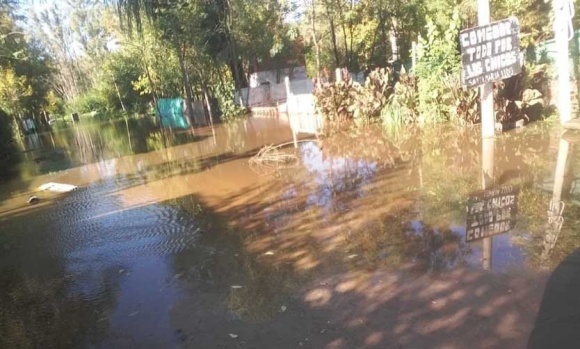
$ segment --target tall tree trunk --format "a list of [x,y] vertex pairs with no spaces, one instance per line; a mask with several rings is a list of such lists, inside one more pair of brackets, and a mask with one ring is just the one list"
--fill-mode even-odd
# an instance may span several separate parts
[[211,103],[209,97],[208,88],[207,90],[207,86],[204,81],[202,84],[202,89],[205,102],[208,114],[208,116],[210,124],[211,125],[213,126],[213,113]]
[[315,7],[315,0],[311,0],[311,26],[313,42],[315,46],[316,61],[317,79],[317,84],[320,84],[320,47],[316,33],[316,28],[315,24],[316,20],[315,18],[316,14]]
[[376,8],[378,20],[377,26],[374,33],[373,38],[371,49],[371,52],[369,58],[367,62],[367,69],[369,68],[368,65],[368,61],[372,62],[374,61],[375,49],[376,49],[379,30],[383,25],[384,27],[384,20],[385,22],[383,7],[383,1],[381,0],[379,6]]
[[[348,58],[349,64],[349,69],[354,69],[354,57],[355,59],[353,47],[354,43],[354,38],[353,21],[349,19],[349,27],[350,43],[350,47],[348,52],[349,54],[349,60]],[[355,0],[351,0],[351,5],[350,12],[354,11]]]
[[395,17],[392,17],[391,20],[392,22],[392,26],[390,31],[389,32],[389,39],[391,46],[392,57],[393,61],[395,61],[399,60],[399,52],[397,38],[397,29],[398,25],[397,21]]
[[343,7],[340,1],[339,0],[338,5],[339,15],[341,23],[340,22],[343,34],[343,43],[345,51],[345,64],[348,68],[350,65],[350,55],[347,38],[348,40],[346,25],[346,21]]
[[331,41],[332,43],[335,60],[335,64],[337,68],[340,67],[340,61],[339,54],[337,46],[337,42],[335,26],[334,21],[332,17],[332,14],[327,12],[328,17],[329,15],[330,23],[330,27]]
[[143,64],[146,75],[149,83],[151,87],[152,95],[155,103],[156,103],[159,97],[158,95],[156,86],[152,78],[150,71],[149,65],[147,61],[143,60]]
[[233,31],[233,16],[234,12],[231,0],[226,0],[226,4],[228,9],[226,24],[230,46],[231,59],[233,70],[235,83],[236,93],[240,96],[240,100],[242,107],[244,106],[243,99],[241,95],[242,82],[238,63],[239,63],[236,43]]
[[186,114],[189,121],[191,127],[193,127],[195,120],[194,120],[192,104],[192,96],[188,76],[185,65],[184,59],[185,51],[185,47],[182,46],[178,56],[179,63],[182,77],[182,81],[186,95]]
[[126,109],[123,101],[117,84],[115,80],[113,80],[114,85],[117,93],[118,98],[120,102],[123,112],[126,112]]

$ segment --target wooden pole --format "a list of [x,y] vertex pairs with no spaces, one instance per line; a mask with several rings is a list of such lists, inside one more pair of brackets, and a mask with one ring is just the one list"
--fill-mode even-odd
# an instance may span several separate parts
[[[495,149],[495,138],[486,138],[482,140],[482,189],[491,189],[494,184],[494,171]],[[483,238],[483,247],[482,245],[483,253],[482,266],[484,270],[490,270],[492,267],[493,237]]]
[[[486,83],[480,87],[481,109],[481,116],[482,138],[495,137],[495,120],[493,108],[493,87],[492,83]],[[489,0],[478,0],[478,21],[480,26],[486,25],[490,23],[490,9]]]

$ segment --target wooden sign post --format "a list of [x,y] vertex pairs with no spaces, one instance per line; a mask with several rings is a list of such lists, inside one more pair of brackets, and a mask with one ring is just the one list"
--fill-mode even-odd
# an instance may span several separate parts
[[466,242],[469,242],[508,232],[514,228],[516,221],[518,198],[518,190],[510,186],[482,191],[471,196],[468,202],[467,213],[467,219]]
[[519,43],[519,26],[516,17],[496,22],[490,23],[490,17],[489,0],[478,0],[478,13],[479,27],[466,29],[460,32],[460,42],[462,58],[462,82],[465,87],[473,87],[480,86],[482,138],[495,137],[495,119],[493,107],[493,81],[504,79],[517,74],[521,71]]
[[[482,138],[495,137],[495,118],[493,108],[493,87],[491,81],[481,86],[480,90],[481,106],[481,112]],[[478,22],[479,26],[487,25],[490,21],[490,9],[489,0],[478,0]]]

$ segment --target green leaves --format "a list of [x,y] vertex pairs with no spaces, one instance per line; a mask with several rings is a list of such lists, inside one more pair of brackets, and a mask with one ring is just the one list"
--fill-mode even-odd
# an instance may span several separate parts
[[457,45],[457,38],[459,33],[460,23],[459,9],[455,8],[452,18],[444,32],[440,31],[433,21],[428,20],[426,38],[419,39],[419,59],[415,70],[418,79],[419,99],[419,110],[422,120],[427,123],[448,120],[457,115],[454,111],[449,109],[441,99],[445,98],[454,100],[462,95],[452,84],[444,84],[441,80],[443,76],[452,75],[454,79],[458,79],[461,67],[461,60]]

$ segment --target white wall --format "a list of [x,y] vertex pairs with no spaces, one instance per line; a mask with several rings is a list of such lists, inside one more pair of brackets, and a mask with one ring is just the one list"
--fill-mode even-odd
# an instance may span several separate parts
[[[275,105],[283,103],[287,101],[287,93],[284,81],[279,84],[272,83],[250,88],[249,101],[247,100],[248,92],[248,88],[240,89],[241,97],[245,106],[249,107],[253,107]],[[312,95],[314,89],[314,85],[311,79],[306,78],[305,69],[301,75],[305,78],[294,80],[290,79],[290,89],[295,96],[308,95]],[[299,97],[300,101],[306,103],[303,107],[297,106],[297,108],[301,108],[307,110],[307,112],[314,112],[309,98],[303,97]],[[362,72],[357,74],[351,73],[353,80],[364,84],[364,76]],[[236,92],[235,97],[235,102],[240,105],[240,93]],[[269,73],[267,72],[259,72],[262,73]],[[289,103],[290,108],[292,108]]]
[[[256,72],[251,74],[249,83],[251,88],[259,87],[261,85],[269,82],[272,86],[277,84],[277,70],[271,70],[269,71],[264,71]],[[284,82],[285,77],[289,77],[291,81],[292,80],[302,80],[307,79],[306,68],[303,66],[300,67],[280,69],[280,83]]]
[[248,88],[244,88],[239,91],[235,93],[235,102],[239,105],[240,97],[240,93],[243,101],[244,105],[248,107],[269,105],[271,103],[270,88],[268,85],[264,85],[254,88],[250,88],[249,95],[248,94]]
[[[253,107],[279,104],[285,102],[287,98],[286,87],[284,83],[281,84],[263,85],[254,88],[250,88],[249,101],[247,99],[248,88],[244,88],[235,94],[235,102],[239,104],[240,98],[240,92],[244,105],[249,107]],[[299,80],[297,81],[291,81],[292,91],[299,94],[307,93],[312,93],[313,89],[313,84],[311,80]]]

